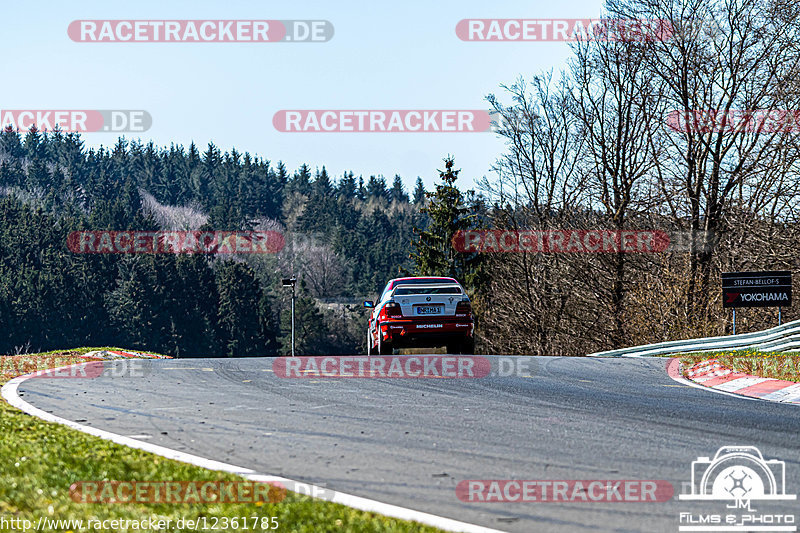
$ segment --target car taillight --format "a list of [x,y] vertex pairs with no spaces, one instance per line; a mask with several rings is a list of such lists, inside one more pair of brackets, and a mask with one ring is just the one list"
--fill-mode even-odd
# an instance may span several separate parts
[[402,316],[402,311],[400,305],[396,302],[391,301],[386,303],[383,309],[383,313],[388,317],[398,317]]
[[457,303],[456,310],[456,314],[471,314],[472,310],[471,305],[469,301],[462,301]]

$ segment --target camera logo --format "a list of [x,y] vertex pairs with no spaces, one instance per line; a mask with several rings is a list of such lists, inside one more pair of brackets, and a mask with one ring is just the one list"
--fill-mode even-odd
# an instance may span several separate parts
[[785,493],[785,462],[776,459],[765,460],[758,448],[751,446],[722,446],[711,460],[707,457],[700,457],[691,464],[691,494],[681,494],[678,499],[685,500],[794,500],[797,496]]
[[[679,513],[679,532],[742,532],[767,531],[796,532],[797,528],[794,507],[780,501],[796,500],[796,495],[785,493],[785,462],[773,459],[765,460],[758,448],[751,446],[722,446],[712,459],[701,457],[691,463],[690,493],[679,494],[679,500],[706,501],[709,508],[699,512],[694,508],[687,508]],[[767,508],[762,510],[754,508],[753,503],[761,501]]]

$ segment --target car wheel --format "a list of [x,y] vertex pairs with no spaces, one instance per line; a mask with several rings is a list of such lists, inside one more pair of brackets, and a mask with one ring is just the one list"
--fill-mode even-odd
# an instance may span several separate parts
[[474,355],[474,340],[470,338],[469,338],[447,344],[446,348],[448,354],[457,355],[461,354],[470,355]]
[[379,355],[393,355],[393,348],[391,344],[383,341],[382,336],[379,329],[378,332],[378,351]]
[[474,355],[475,351],[475,347],[474,338],[466,338],[462,343],[461,349],[461,353],[468,355]]

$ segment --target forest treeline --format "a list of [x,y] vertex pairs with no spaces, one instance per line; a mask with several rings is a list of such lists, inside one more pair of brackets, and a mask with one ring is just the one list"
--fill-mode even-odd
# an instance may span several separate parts
[[[301,280],[297,304],[298,351],[321,353],[354,353],[361,350],[363,311],[351,302],[375,294],[387,280],[408,264],[413,225],[425,225],[419,206],[426,194],[420,179],[410,195],[397,175],[389,185],[383,177],[370,176],[366,181],[350,173],[333,180],[323,168],[312,171],[306,164],[291,173],[282,165],[233,150],[223,153],[211,143],[202,153],[195,146],[162,148],[121,140],[112,148],[87,149],[78,134],[31,130],[23,135],[8,129],[0,134],[0,354],[88,345],[118,345],[183,356],[243,356],[284,354],[289,342],[288,291],[280,287],[280,279],[295,273]],[[284,233],[286,245],[280,253],[242,256],[175,254],[72,254],[67,247],[67,234],[81,230],[270,230]]]

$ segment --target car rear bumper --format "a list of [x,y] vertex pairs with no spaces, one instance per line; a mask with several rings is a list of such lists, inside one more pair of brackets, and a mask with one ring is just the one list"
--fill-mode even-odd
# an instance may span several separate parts
[[471,338],[474,330],[473,321],[456,318],[454,319],[421,320],[405,319],[398,319],[385,321],[380,324],[381,334],[384,342],[389,342],[395,344],[412,344],[423,342],[445,341],[457,338]]

